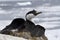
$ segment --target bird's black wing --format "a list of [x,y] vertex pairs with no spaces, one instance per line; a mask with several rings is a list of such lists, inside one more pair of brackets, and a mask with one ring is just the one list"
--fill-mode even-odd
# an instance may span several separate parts
[[44,27],[40,25],[36,25],[34,31],[33,32],[34,34],[32,35],[39,37],[43,35],[44,35],[45,31],[45,28]]
[[17,18],[15,19],[11,22],[12,23],[7,26],[2,30],[1,31],[0,33],[5,34],[5,32],[9,31],[13,29],[19,29],[19,30],[23,28],[24,28],[24,26],[25,20],[21,18]]

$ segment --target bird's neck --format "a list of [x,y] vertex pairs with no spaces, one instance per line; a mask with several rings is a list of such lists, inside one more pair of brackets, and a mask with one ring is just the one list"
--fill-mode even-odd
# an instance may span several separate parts
[[32,19],[32,18],[36,17],[32,14],[28,14],[30,15],[26,15],[26,20],[27,20],[31,21]]

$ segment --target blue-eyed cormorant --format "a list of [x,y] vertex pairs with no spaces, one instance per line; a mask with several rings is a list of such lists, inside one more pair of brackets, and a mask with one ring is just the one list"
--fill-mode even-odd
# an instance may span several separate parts
[[9,34],[11,30],[12,31],[15,30],[16,32],[16,28],[18,32],[19,31],[23,29],[26,29],[27,32],[28,30],[31,34],[31,36],[40,36],[44,34],[45,30],[45,28],[39,25],[36,25],[30,20],[39,14],[43,12],[36,12],[35,10],[31,10],[33,11],[30,11],[27,13],[25,17],[26,17],[26,21],[22,18],[18,18],[14,19],[10,25],[6,26],[6,28],[5,28],[0,32],[3,34]]

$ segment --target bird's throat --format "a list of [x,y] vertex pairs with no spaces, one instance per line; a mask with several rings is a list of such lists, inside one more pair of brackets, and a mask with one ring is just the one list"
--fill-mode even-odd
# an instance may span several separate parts
[[34,19],[35,15],[31,14],[30,14],[26,16],[26,19],[30,21],[32,20],[33,17]]

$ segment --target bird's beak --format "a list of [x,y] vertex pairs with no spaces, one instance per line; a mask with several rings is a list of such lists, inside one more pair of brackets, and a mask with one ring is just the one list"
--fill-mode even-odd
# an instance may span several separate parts
[[42,13],[43,12],[39,12],[37,13],[35,14],[37,15]]

